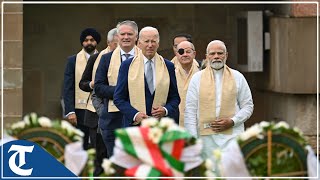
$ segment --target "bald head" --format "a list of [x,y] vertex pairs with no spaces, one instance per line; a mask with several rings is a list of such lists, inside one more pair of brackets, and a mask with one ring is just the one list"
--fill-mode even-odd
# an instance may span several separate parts
[[196,55],[195,47],[194,46],[191,42],[187,41],[182,41],[182,42],[178,44],[177,49],[178,49],[176,53],[177,58],[184,69],[188,71],[191,67],[194,59]]
[[194,43],[192,43],[188,41],[183,41],[177,45],[177,49],[184,48],[190,48],[194,50],[195,50],[195,48],[193,44]]

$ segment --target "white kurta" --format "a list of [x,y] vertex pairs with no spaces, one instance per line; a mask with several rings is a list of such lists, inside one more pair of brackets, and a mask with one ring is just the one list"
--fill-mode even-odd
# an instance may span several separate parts
[[[230,141],[238,135],[244,131],[244,122],[252,115],[253,109],[253,102],[251,92],[248,84],[244,76],[238,71],[230,68],[233,75],[235,79],[237,90],[237,94],[235,106],[236,106],[236,111],[234,117],[230,118],[234,121],[233,133],[230,135],[220,134],[208,135],[200,137],[204,143],[204,152],[207,157],[212,157],[212,150],[216,148],[225,149]],[[184,123],[186,130],[194,136],[199,138],[199,91],[201,75],[203,71],[201,71],[194,74],[190,82],[187,93],[186,98],[185,119]],[[221,102],[222,86],[222,81],[223,69],[216,72],[214,69],[215,82],[216,86],[216,114],[219,118]]]

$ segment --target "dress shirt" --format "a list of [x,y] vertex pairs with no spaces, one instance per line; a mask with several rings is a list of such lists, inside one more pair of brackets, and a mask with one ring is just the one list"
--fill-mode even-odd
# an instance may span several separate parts
[[125,61],[126,59],[125,54],[130,54],[129,58],[127,59],[133,58],[135,55],[135,50],[134,52],[135,47],[134,49],[133,47],[131,51],[127,53],[120,48],[120,53],[122,61]]

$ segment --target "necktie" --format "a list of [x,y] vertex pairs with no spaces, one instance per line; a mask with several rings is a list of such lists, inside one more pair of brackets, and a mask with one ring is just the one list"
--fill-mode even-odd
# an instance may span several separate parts
[[131,54],[122,54],[125,56],[125,60],[129,59],[130,55]]
[[149,89],[151,94],[153,94],[154,90],[153,77],[152,61],[150,60],[148,60],[147,63],[147,67],[146,78]]

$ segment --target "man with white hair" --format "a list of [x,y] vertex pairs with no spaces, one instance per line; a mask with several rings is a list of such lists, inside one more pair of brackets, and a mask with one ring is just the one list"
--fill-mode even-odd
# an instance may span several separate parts
[[120,67],[118,80],[114,95],[114,103],[124,115],[125,120],[129,126],[135,125],[139,125],[142,121],[150,116],[157,118],[168,116],[175,119],[178,123],[179,115],[178,106],[180,102],[180,98],[178,92],[174,66],[169,60],[165,59],[156,52],[159,47],[160,36],[157,29],[152,27],[145,27],[140,31],[139,36],[138,45],[141,49],[140,53],[135,57],[123,62]]
[[204,143],[205,141],[203,150],[206,158],[212,157],[212,150],[218,148],[225,150],[231,140],[232,141],[237,136],[244,131],[244,122],[252,116],[253,108],[253,102],[251,92],[245,77],[238,71],[230,68],[226,65],[228,54],[225,44],[219,40],[214,40],[209,43],[207,47],[206,58],[208,61],[207,67],[203,70],[194,74],[190,82],[186,97],[185,122],[184,120],[185,127],[193,136],[201,138]]

